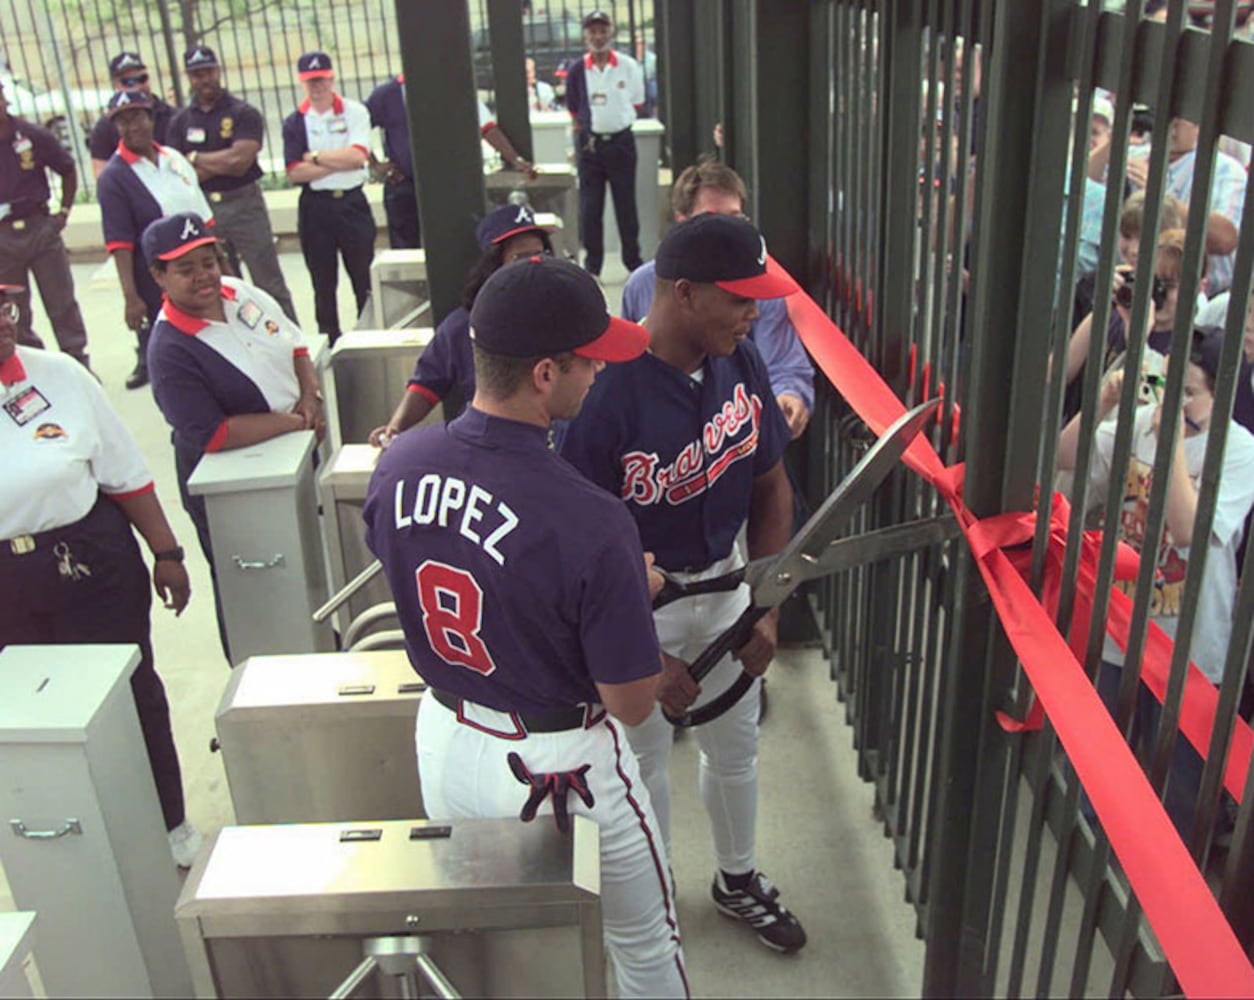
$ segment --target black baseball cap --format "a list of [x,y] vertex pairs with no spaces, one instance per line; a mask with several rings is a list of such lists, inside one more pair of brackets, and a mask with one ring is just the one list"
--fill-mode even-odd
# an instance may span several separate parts
[[105,112],[107,117],[112,118],[122,112],[137,108],[145,110],[151,115],[153,115],[154,103],[150,95],[142,91],[130,91],[122,90],[115,93],[107,103]]
[[186,70],[190,71],[198,69],[220,67],[216,54],[213,49],[203,44],[199,44],[187,50],[184,56],[184,65]]
[[768,255],[764,237],[752,223],[742,217],[713,213],[702,213],[672,227],[663,239],[656,254],[656,277],[672,281],[683,279],[694,282],[714,284],[731,293],[757,299],[783,298],[799,290],[797,283]]
[[203,219],[197,213],[183,212],[155,220],[146,227],[141,238],[141,247],[146,261],[151,264],[156,260],[168,261],[176,259],[197,247],[218,242]]
[[571,262],[545,255],[521,259],[497,270],[479,290],[470,315],[470,337],[474,344],[489,353],[518,358],[543,357],[569,352],[595,360],[620,363],[641,356],[648,345],[648,332],[640,325],[612,316],[597,281],[587,272]]
[[334,74],[332,60],[327,53],[320,51],[311,51],[303,54],[299,57],[296,65],[298,77],[301,81],[318,78],[333,78]]
[[502,242],[518,234],[531,231],[546,232],[548,228],[536,222],[535,215],[530,206],[510,204],[496,209],[484,217],[476,228],[476,241],[481,251],[485,251],[491,246]]
[[112,77],[118,77],[133,72],[148,69],[138,53],[124,50],[109,61],[109,72]]
[[582,27],[586,28],[595,23],[613,24],[612,19],[609,13],[602,9],[596,9],[585,16],[582,21]]

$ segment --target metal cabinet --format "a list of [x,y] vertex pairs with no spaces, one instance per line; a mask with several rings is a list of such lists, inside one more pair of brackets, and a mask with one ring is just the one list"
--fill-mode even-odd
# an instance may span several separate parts
[[[366,544],[362,509],[368,485],[380,452],[368,444],[342,446],[318,477],[324,512],[323,524],[332,591],[337,593],[375,560]],[[350,622],[368,608],[393,599],[385,576],[381,573],[350,597],[339,614],[341,636]],[[438,420],[439,410],[432,412]]]
[[0,651],[0,812],[9,828],[0,839],[0,857],[17,907],[39,912],[40,973],[51,996],[184,996],[192,988],[172,913],[180,887],[128,679],[141,658],[137,647],[127,645],[13,646]]
[[252,824],[423,817],[414,735],[417,708],[424,686],[402,651],[253,657],[233,671],[215,714],[216,727],[237,823]]
[[335,410],[339,442],[354,444],[367,442],[371,429],[386,424],[403,395],[418,358],[429,344],[434,331],[427,326],[402,329],[361,330],[346,332],[336,341],[330,356]]
[[314,433],[307,430],[282,435],[254,446],[204,455],[188,481],[190,493],[205,496],[215,565],[233,663],[261,654],[331,651],[335,646],[330,625],[313,623],[312,614],[328,597],[313,474]]
[[559,834],[551,822],[520,823],[516,818],[464,820],[443,824],[428,821],[228,827],[216,834],[189,877],[175,909],[198,996],[262,996],[327,997],[352,978],[366,995],[396,995],[394,977],[381,974],[377,966],[420,950],[463,996],[606,996],[600,896],[599,831],[591,819],[575,816],[571,835]]
[[373,306],[375,326],[380,329],[405,328],[431,324],[430,307],[430,296],[424,250],[420,248],[407,249],[389,249],[376,252],[371,264],[371,301]]
[[12,913],[0,913],[0,997],[22,999],[45,995],[33,955],[35,912],[16,912]]

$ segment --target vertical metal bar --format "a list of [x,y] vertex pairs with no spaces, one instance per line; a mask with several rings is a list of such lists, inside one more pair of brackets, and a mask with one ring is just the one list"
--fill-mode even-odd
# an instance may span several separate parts
[[658,0],[660,34],[659,69],[659,86],[662,117],[666,127],[666,139],[672,169],[675,174],[696,160],[699,147],[695,136],[698,125],[695,106],[697,47],[695,43],[694,4],[680,0]]
[[178,47],[175,40],[168,8],[168,0],[157,0],[156,7],[160,19],[161,31],[164,41],[166,59],[171,73],[171,85],[174,90],[175,106],[181,106],[184,101],[181,73],[182,64],[178,54]]
[[488,15],[495,88],[495,119],[521,155],[530,160],[533,156],[526,83],[522,12],[517,0],[488,0]]
[[723,63],[730,73],[730,87],[722,80],[722,90],[730,96],[723,105],[726,162],[742,176],[753,204],[758,204],[762,194],[758,172],[759,143],[756,128],[762,123],[758,121],[758,74],[756,68],[757,41],[756,37],[758,0],[725,0],[730,13],[727,58]]

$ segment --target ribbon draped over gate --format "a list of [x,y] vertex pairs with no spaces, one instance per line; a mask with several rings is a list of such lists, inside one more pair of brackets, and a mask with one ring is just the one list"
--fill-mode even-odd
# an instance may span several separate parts
[[[1114,850],[1186,996],[1254,996],[1254,969],[1126,742],[1081,666],[1096,581],[1098,534],[1088,532],[1083,540],[1071,645],[1058,631],[1055,622],[1069,507],[1064,497],[1054,495],[1043,603],[1027,584],[1036,513],[1014,512],[978,520],[962,501],[963,465],[945,466],[922,434],[908,448],[902,461],[936,488],[956,515],[1006,634],[1035,692],[1035,701],[1026,721],[1017,722],[1000,713],[998,722],[1010,732],[1038,728],[1047,715],[1098,816]],[[814,361],[850,406],[878,436],[906,409],[886,382],[827,315],[803,290],[786,299],[788,315]],[[1217,703],[1217,690],[1190,664],[1181,717],[1181,731],[1205,758]],[[1160,701],[1165,693],[1172,641],[1152,622],[1141,677]],[[1240,802],[1253,744],[1249,727],[1239,722],[1225,772],[1224,786]],[[1108,632],[1126,648],[1132,601],[1119,590],[1112,590]],[[1134,577],[1137,555],[1123,546],[1116,559],[1116,579]]]

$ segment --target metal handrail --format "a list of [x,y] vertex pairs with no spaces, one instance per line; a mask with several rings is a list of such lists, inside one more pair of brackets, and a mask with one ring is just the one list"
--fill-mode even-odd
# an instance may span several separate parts
[[380,622],[389,618],[397,619],[397,612],[394,602],[383,602],[372,606],[355,617],[344,632],[342,643],[345,648],[352,648]]
[[314,612],[312,618],[315,623],[321,623],[327,620],[332,614],[372,580],[383,569],[380,561],[376,559],[326,602]]

